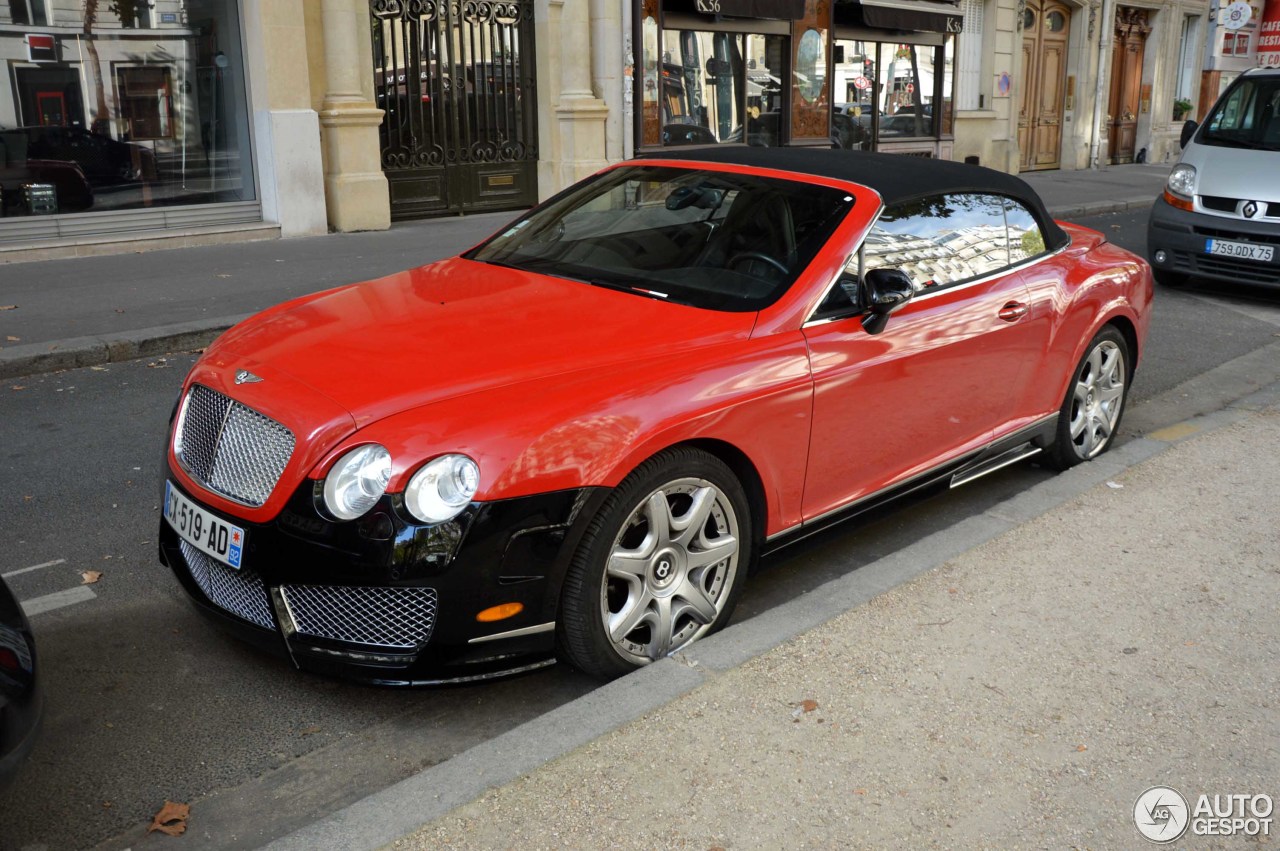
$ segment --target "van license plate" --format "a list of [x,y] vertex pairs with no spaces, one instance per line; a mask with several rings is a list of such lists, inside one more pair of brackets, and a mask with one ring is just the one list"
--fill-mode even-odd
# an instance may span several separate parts
[[1274,254],[1273,246],[1214,239],[1207,239],[1205,251],[1209,254],[1264,262],[1272,261]]
[[166,481],[163,515],[171,527],[184,539],[207,555],[237,570],[241,567],[241,561],[245,537],[245,530],[230,523],[189,501],[171,482]]

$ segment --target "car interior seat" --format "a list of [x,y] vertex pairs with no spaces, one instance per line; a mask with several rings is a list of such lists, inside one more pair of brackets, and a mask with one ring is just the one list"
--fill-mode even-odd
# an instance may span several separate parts
[[[766,188],[739,192],[722,223],[716,228],[696,265],[724,268],[734,265],[735,259],[748,254],[765,255],[790,271],[796,259],[796,233],[790,205],[782,193]],[[781,270],[774,268],[773,275],[781,274]],[[761,264],[748,272],[753,275]]]

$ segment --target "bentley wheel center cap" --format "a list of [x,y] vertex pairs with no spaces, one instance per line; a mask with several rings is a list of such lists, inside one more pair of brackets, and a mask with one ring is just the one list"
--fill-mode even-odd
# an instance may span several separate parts
[[680,572],[680,567],[683,561],[675,551],[669,549],[662,551],[655,555],[650,565],[649,576],[651,587],[655,589],[662,589],[671,585],[676,579]]

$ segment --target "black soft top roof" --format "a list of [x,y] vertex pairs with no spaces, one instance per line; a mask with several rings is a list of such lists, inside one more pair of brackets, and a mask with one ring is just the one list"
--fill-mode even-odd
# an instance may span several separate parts
[[784,147],[727,146],[718,148],[676,149],[640,155],[637,159],[677,159],[772,169],[843,180],[864,185],[876,191],[888,206],[930,195],[977,192],[1002,195],[1016,199],[1032,211],[1039,222],[1048,250],[1055,250],[1067,244],[1069,239],[1048,213],[1035,191],[1018,177],[980,166],[937,159],[837,149]]

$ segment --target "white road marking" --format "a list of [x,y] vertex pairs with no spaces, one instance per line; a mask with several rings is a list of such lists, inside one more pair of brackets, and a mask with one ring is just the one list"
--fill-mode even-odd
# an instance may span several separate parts
[[2,574],[0,576],[7,578],[53,566],[66,563],[66,559],[55,560],[29,567],[16,570]]
[[38,597],[25,601],[21,604],[26,615],[30,617],[65,607],[94,599],[98,596],[89,588],[82,586],[78,586],[73,588]]

